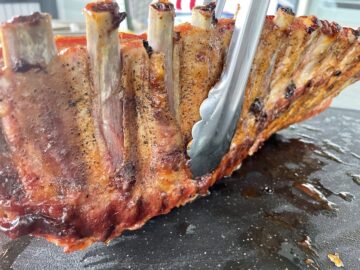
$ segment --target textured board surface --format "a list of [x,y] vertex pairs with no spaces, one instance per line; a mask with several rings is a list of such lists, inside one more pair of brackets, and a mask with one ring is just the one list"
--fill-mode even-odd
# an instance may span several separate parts
[[98,244],[85,251],[65,255],[61,249],[49,244],[45,240],[26,237],[11,241],[0,233],[0,264],[3,269],[201,269],[337,269],[328,258],[328,254],[338,253],[344,264],[346,269],[359,269],[360,257],[360,111],[331,109],[313,120],[292,127],[273,136],[257,154],[246,161],[241,169],[230,178],[221,181],[212,189],[210,195],[182,208],[173,211],[169,215],[156,218],[148,223],[143,229],[133,232],[129,232],[108,245]]

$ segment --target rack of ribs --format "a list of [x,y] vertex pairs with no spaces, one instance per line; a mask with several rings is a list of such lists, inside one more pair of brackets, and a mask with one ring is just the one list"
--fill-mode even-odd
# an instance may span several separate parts
[[194,8],[192,22],[173,27],[174,7],[166,1],[153,3],[150,8],[150,23],[148,37],[117,33],[118,26],[126,15],[120,12],[115,2],[105,1],[88,4],[85,9],[87,32],[86,37],[53,37],[50,15],[37,13],[30,16],[21,16],[2,24],[0,31],[3,47],[3,66],[0,72],[0,111],[1,121],[0,146],[0,230],[13,238],[28,234],[41,237],[65,248],[67,252],[83,249],[98,241],[110,241],[128,230],[138,229],[150,219],[190,202],[200,195],[206,195],[210,186],[220,179],[233,173],[247,156],[253,155],[272,134],[290,125],[314,116],[328,108],[333,98],[347,86],[360,79],[360,50],[359,31],[320,20],[313,16],[296,18],[290,10],[280,9],[276,15],[267,17],[248,84],[244,106],[231,147],[215,171],[210,174],[194,179],[188,167],[187,147],[191,140],[191,128],[199,119],[199,107],[221,75],[234,24],[233,20],[214,20],[212,5]]

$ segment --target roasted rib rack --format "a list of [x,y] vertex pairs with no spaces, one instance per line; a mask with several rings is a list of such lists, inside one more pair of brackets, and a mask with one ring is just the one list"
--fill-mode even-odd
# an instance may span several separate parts
[[170,3],[155,3],[150,8],[151,17],[149,37],[117,33],[117,29],[124,16],[110,0],[87,5],[85,12],[87,27],[87,37],[53,37],[50,15],[37,13],[26,17],[18,17],[1,25],[3,65],[0,75],[1,154],[0,159],[0,229],[12,238],[28,234],[43,237],[70,252],[87,247],[97,241],[109,241],[127,230],[137,229],[150,219],[189,202],[198,196],[207,194],[208,188],[221,178],[232,174],[247,156],[254,154],[269,136],[283,128],[316,115],[326,109],[336,95],[347,86],[360,79],[360,51],[359,32],[311,16],[295,18],[289,10],[280,9],[276,16],[267,17],[249,81],[241,118],[231,148],[213,173],[194,180],[188,167],[187,145],[191,140],[191,128],[199,118],[199,107],[211,88],[219,79],[234,25],[234,20],[213,20],[213,7],[199,7],[194,10],[193,22],[173,27],[174,10]]

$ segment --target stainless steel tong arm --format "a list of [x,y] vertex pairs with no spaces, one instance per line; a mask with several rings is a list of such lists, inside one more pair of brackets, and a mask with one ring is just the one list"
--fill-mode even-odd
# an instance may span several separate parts
[[239,120],[248,79],[265,19],[269,4],[269,0],[247,0],[242,2],[241,8],[237,15],[233,34],[229,49],[225,66],[220,81],[209,93],[208,97],[201,106],[200,113],[202,120],[194,125],[192,132],[193,140],[189,150],[191,171],[195,176],[201,176],[211,172],[218,166],[222,158],[228,151]]

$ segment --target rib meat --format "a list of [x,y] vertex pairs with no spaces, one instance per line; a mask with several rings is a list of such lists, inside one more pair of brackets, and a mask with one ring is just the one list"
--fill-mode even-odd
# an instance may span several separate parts
[[12,238],[27,234],[43,237],[70,252],[85,248],[97,241],[110,241],[125,231],[137,229],[154,216],[166,213],[191,201],[199,195],[206,195],[209,187],[221,178],[232,174],[246,157],[255,153],[270,135],[292,124],[316,115],[326,109],[336,95],[348,85],[360,79],[360,49],[359,32],[310,17],[295,18],[289,10],[279,10],[278,14],[267,18],[248,84],[242,115],[230,149],[215,172],[194,180],[188,167],[187,145],[191,140],[191,128],[199,118],[199,107],[210,89],[219,79],[234,24],[234,20],[204,21],[195,19],[197,25],[185,24],[175,27],[173,58],[173,82],[169,99],[167,58],[169,54],[153,50],[143,36],[120,34],[119,40],[116,29],[123,16],[111,0],[87,5],[88,37],[58,37],[53,41],[49,15],[35,14],[29,17],[19,17],[1,26],[4,66],[0,73],[0,112],[2,125],[0,136],[0,229]]

